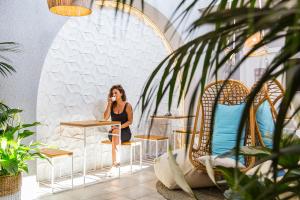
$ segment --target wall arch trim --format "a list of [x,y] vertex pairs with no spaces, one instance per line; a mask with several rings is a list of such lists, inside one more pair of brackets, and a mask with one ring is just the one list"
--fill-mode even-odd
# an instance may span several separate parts
[[[170,53],[172,52],[183,44],[183,40],[182,40],[180,35],[168,19],[168,18],[155,8],[149,4],[145,2],[143,10],[141,3],[138,1],[134,1],[133,5],[131,6],[127,4],[125,4],[119,3],[119,5],[117,5],[116,1],[110,0],[98,0],[95,2],[96,6],[101,7],[103,6],[109,8],[114,8],[114,10],[117,6],[119,7],[118,9],[131,14],[144,20],[147,24],[151,26],[154,31],[159,34],[165,44],[165,45],[169,50],[170,48]],[[166,29],[167,24],[171,24],[167,30]]]

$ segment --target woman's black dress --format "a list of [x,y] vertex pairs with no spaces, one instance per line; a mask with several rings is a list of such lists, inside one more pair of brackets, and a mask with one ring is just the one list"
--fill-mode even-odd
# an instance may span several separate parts
[[[126,103],[124,107],[123,112],[119,114],[115,114],[113,110],[113,106],[111,109],[111,120],[114,121],[120,121],[122,125],[128,121],[128,115],[126,111],[127,103]],[[125,142],[130,141],[131,137],[131,131],[129,127],[129,126],[125,128],[122,128],[121,131],[121,142]],[[109,135],[108,137],[111,142],[112,140],[112,135]]]

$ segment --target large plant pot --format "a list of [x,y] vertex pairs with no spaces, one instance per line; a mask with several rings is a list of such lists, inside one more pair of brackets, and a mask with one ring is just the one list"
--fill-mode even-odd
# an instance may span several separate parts
[[20,200],[21,198],[21,192],[22,178],[20,173],[19,175],[13,176],[0,176],[0,200]]

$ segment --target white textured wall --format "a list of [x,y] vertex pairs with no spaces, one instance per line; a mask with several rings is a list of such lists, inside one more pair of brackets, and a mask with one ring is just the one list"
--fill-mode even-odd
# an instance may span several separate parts
[[[131,16],[127,24],[127,17],[114,19],[114,11],[109,9],[95,10],[91,16],[78,18],[70,18],[59,32],[50,48],[43,67],[39,86],[37,104],[37,120],[44,124],[38,130],[38,139],[50,145],[54,145],[64,149],[72,150],[75,154],[75,171],[81,170],[82,164],[82,141],[64,138],[59,135],[59,122],[66,121],[93,119],[101,119],[109,89],[114,84],[122,84],[127,93],[128,101],[134,106],[136,105],[142,88],[151,72],[168,53],[159,35],[154,32],[150,27],[138,18]],[[100,161],[100,156],[96,156],[94,152],[98,150],[100,137],[101,133],[97,130],[98,136],[92,136],[87,140],[90,142],[88,150],[88,167],[94,166],[96,160]],[[41,180],[48,175],[49,170],[46,163],[39,161],[38,166],[38,176]],[[134,119],[133,132],[136,132],[136,127],[138,123],[138,118],[140,114],[139,110],[135,110],[134,115]],[[110,154],[105,159],[105,164],[110,164]],[[165,109],[160,110],[160,113],[165,113],[167,107],[165,103]],[[64,171],[69,171],[65,165]],[[73,129],[75,132],[80,130]]]

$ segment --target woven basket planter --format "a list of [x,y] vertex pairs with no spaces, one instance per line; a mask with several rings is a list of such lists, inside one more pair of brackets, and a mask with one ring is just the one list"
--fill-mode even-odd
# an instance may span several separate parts
[[[21,188],[22,180],[21,172],[19,175],[13,176],[0,176],[0,199],[7,197],[11,197],[15,195],[16,193],[16,196],[19,196]],[[14,198],[12,199],[16,199],[18,198]]]

